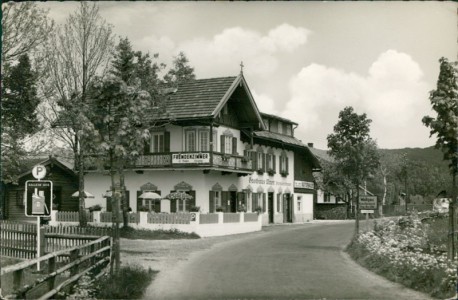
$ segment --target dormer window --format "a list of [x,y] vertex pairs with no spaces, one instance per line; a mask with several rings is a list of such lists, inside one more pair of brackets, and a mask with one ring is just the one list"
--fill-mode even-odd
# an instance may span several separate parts
[[231,130],[226,130],[220,137],[220,151],[221,153],[237,155],[237,138],[233,136],[232,132],[229,131]]

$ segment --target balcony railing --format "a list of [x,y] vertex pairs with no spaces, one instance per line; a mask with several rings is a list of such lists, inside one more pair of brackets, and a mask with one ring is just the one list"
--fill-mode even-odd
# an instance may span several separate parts
[[[216,168],[229,171],[246,171],[251,172],[253,169],[251,160],[243,156],[214,152],[170,152],[168,153],[157,153],[145,154],[138,156],[134,163],[128,166],[128,168],[136,169],[165,168],[183,168],[183,169],[195,167],[209,168]],[[86,160],[86,165],[89,170],[100,169],[101,165],[100,160],[96,157],[93,156]],[[105,164],[104,169],[109,168]]]

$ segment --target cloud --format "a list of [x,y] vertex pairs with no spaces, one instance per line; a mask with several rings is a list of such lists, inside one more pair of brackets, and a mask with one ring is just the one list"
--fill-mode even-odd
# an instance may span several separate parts
[[265,78],[275,72],[279,64],[278,59],[275,55],[293,52],[306,43],[309,30],[301,27],[295,27],[288,24],[282,24],[270,30],[267,34],[263,35],[260,32],[240,27],[227,28],[210,38],[197,38],[183,42],[178,48],[186,53],[191,63],[195,68],[198,77],[210,77],[215,76],[215,69],[222,74],[237,73],[240,69],[239,63],[243,61],[246,67],[245,71],[249,74],[259,76]]
[[271,98],[268,96],[264,94],[257,94],[256,90],[251,89],[251,92],[259,111],[264,113],[273,114],[278,114],[278,110],[275,107],[275,101]]
[[412,146],[430,146],[420,144],[428,134],[427,128],[421,125],[421,117],[429,113],[428,91],[430,88],[423,79],[423,74],[418,64],[409,55],[392,50],[388,50],[380,55],[369,68],[366,76],[316,64],[312,64],[304,68],[290,80],[289,86],[291,97],[282,115],[297,121],[300,125],[296,131],[298,136],[306,142],[314,142],[319,148],[327,148],[326,136],[331,133],[338,119],[338,114],[345,106],[353,106],[358,114],[365,113],[373,120],[371,127],[371,136],[377,140],[380,147],[389,148]]

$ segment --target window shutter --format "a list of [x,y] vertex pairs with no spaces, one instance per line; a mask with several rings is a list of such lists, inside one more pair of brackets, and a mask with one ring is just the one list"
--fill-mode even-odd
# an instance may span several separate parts
[[262,172],[265,172],[266,170],[266,158],[267,154],[263,153],[262,156]]
[[288,157],[285,158],[286,168],[286,173],[288,176],[289,172],[289,168]]
[[273,161],[272,166],[273,164],[273,170],[275,174],[276,172],[276,157],[274,153],[272,156]]
[[266,154],[265,158],[266,156],[266,169],[268,169],[270,165],[271,157],[271,155],[270,154]]
[[215,211],[215,192],[213,191],[209,191],[209,211],[210,213],[214,213]]
[[252,193],[252,211],[254,212],[257,207],[257,193]]
[[227,191],[222,191],[221,194],[221,206],[223,210],[223,212],[226,212],[227,208],[227,202],[229,198],[229,192]]
[[[176,213],[177,211],[177,204],[176,200],[170,200],[171,204],[170,202],[171,208],[171,213]],[[169,192],[171,193],[176,192],[172,190],[172,191]]]
[[[195,206],[196,206],[196,194],[195,190],[190,190],[192,191],[188,191],[187,193],[192,196],[192,197],[193,198],[188,201],[187,200],[187,204],[188,202],[190,203],[190,207]],[[188,210],[189,212],[189,209]]]
[[142,206],[142,199],[138,197],[142,194],[142,191],[138,191],[136,192],[137,194],[137,212],[140,211],[140,207]]
[[252,166],[254,170],[257,170],[258,169],[257,164],[257,152],[253,151],[251,153]]
[[170,132],[166,131],[164,133],[164,152],[170,152]]
[[112,197],[106,197],[106,210],[107,212],[111,212],[112,210]]
[[225,149],[225,137],[226,136],[222,135],[220,137],[220,152],[223,153],[224,153]]
[[266,212],[266,195],[264,192],[262,195],[262,200],[263,206],[262,211],[265,212]]
[[234,137],[232,139],[232,154],[235,155],[237,154],[237,139],[238,138]]

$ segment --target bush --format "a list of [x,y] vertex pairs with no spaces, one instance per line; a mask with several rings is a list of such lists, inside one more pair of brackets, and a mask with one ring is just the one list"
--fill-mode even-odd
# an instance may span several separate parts
[[120,268],[120,273],[111,277],[107,275],[102,277],[100,281],[96,283],[98,287],[95,293],[95,297],[98,299],[139,299],[143,297],[144,292],[158,271],[154,271],[150,269],[146,270],[139,266],[128,266]]
[[122,227],[120,230],[120,234],[121,238],[132,239],[158,240],[181,239],[198,239],[201,237],[194,233],[190,233],[182,232],[176,229],[168,230],[155,230],[139,229],[135,229],[131,227]]
[[199,212],[200,210],[200,206],[191,206],[190,208],[190,212]]

